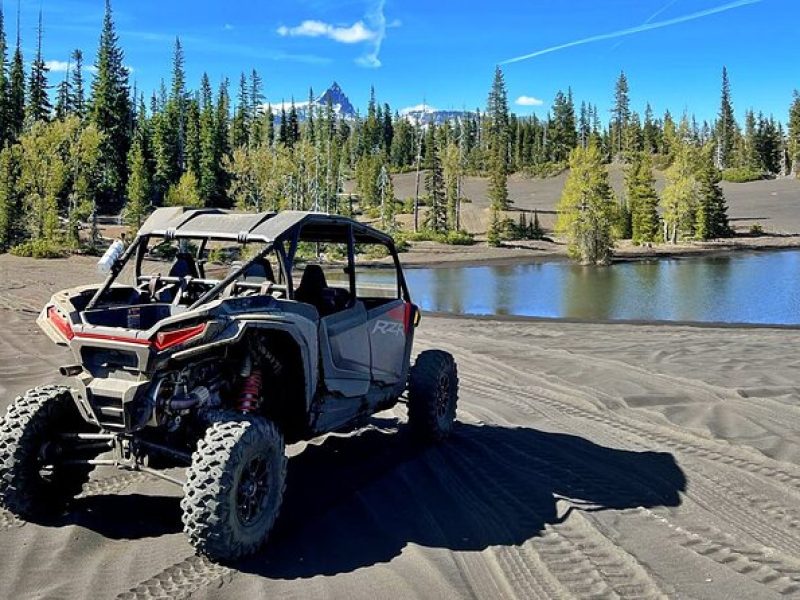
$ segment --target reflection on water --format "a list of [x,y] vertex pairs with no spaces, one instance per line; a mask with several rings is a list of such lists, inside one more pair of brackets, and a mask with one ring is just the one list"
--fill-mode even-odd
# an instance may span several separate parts
[[[479,315],[514,315],[581,319],[650,320],[788,324],[800,324],[800,251],[751,253],[725,257],[690,258],[616,264],[608,268],[583,267],[567,263],[545,263],[509,266],[457,267],[405,270],[413,300],[424,310]],[[388,273],[377,272],[368,274],[377,283],[388,277]]]

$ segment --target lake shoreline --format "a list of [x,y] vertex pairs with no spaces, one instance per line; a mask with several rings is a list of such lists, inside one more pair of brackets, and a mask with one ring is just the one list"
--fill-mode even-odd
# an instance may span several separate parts
[[[407,269],[497,266],[512,266],[528,264],[570,262],[564,243],[537,241],[508,243],[496,249],[479,242],[472,246],[450,246],[433,242],[414,242],[410,250],[399,254],[402,265]],[[744,252],[776,252],[800,248],[800,235],[765,235],[757,237],[740,237],[707,242],[692,242],[673,245],[664,244],[650,247],[636,246],[626,240],[615,249],[612,265],[633,262],[716,256],[732,256]],[[372,266],[381,267],[390,264],[388,258],[370,262]]]
[[422,310],[422,318],[429,317],[446,320],[467,320],[475,322],[484,322],[488,324],[499,323],[544,324],[591,325],[639,327],[683,327],[697,329],[776,330],[800,331],[800,324],[763,323],[741,322],[709,321],[638,319],[611,319],[564,317],[548,317],[524,315],[501,315],[458,313]]

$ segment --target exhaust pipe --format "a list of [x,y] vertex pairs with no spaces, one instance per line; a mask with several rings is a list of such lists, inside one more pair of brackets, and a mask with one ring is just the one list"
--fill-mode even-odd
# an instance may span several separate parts
[[65,366],[61,366],[59,369],[60,374],[65,377],[71,377],[76,376],[83,371],[83,367],[80,365],[69,365]]

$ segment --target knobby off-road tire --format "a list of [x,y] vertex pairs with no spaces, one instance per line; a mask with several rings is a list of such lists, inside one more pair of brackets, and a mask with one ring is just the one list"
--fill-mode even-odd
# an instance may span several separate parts
[[428,441],[441,441],[452,432],[456,414],[458,395],[458,378],[456,362],[451,354],[438,350],[428,350],[421,353],[411,369],[409,383],[408,415],[410,428],[419,437]]
[[[88,479],[93,467],[89,465],[59,465],[55,450],[58,434],[86,431],[96,431],[83,420],[72,399],[69,388],[62,386],[43,386],[32,389],[16,399],[9,407],[4,418],[0,419],[0,504],[12,512],[26,519],[33,519],[51,517],[61,513],[69,502],[79,493]],[[84,453],[70,458],[94,458],[97,452]]]
[[265,542],[278,516],[284,492],[287,466],[283,436],[273,423],[259,416],[246,417],[231,415],[228,420],[213,423],[207,430],[192,457],[192,464],[188,470],[182,503],[184,531],[197,552],[217,561],[230,561],[256,552]]

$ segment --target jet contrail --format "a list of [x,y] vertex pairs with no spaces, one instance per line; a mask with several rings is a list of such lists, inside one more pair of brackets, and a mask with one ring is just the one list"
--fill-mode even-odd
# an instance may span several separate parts
[[[650,24],[659,16],[667,10],[676,4],[678,0],[670,0],[670,1],[648,17],[644,22],[643,25]],[[615,50],[621,46],[624,42],[624,40],[619,40],[612,48],[612,50]]]
[[679,24],[710,16],[738,8],[762,2],[762,0],[738,0],[721,6],[662,21],[647,23],[634,27],[604,34],[597,35],[537,51],[532,53],[502,61],[500,64],[508,64],[526,60],[565,49],[590,43],[612,39]]
[[644,24],[648,24],[652,23],[655,19],[657,17],[677,3],[678,0],[670,0],[669,2],[654,13],[646,20]]

